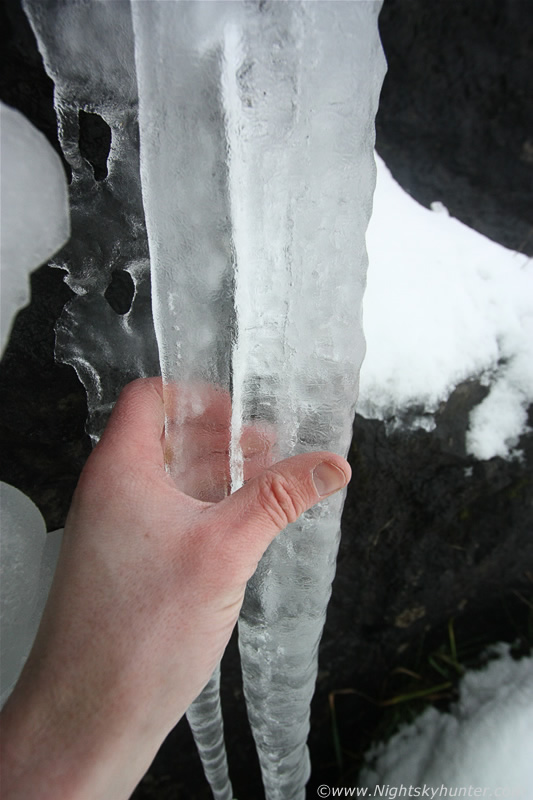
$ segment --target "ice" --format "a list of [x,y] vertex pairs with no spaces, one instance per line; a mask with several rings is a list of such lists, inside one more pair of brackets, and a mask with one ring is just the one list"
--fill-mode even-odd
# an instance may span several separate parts
[[[318,447],[347,452],[363,344],[360,313],[366,263],[363,237],[370,210],[373,181],[373,119],[384,66],[376,30],[378,2],[247,2],[133,3],[134,34],[129,1],[75,3],[24,1],[48,69],[55,82],[60,142],[73,174],[70,195],[73,236],[56,260],[76,296],[64,311],[57,333],[57,355],[75,367],[88,392],[91,436],[97,439],[120,388],[132,378],[159,371],[150,304],[150,279],[144,211],[149,232],[156,330],[166,390],[168,464],[177,484],[199,498],[217,500],[249,478],[254,465],[244,458],[242,443],[250,429],[261,432],[271,460]],[[475,374],[491,384],[488,396],[472,415],[467,449],[479,458],[511,455],[526,422],[525,411],[532,398],[532,261],[503,250],[449,219],[444,208],[407,210],[400,191],[391,189],[383,205],[380,191],[370,241],[374,261],[365,313],[370,348],[362,383],[363,409],[387,416],[421,401],[431,413],[457,382]],[[334,570],[342,496],[315,507],[280,536],[267,553],[249,587],[239,627],[246,697],[268,798],[301,798],[308,771],[306,747],[309,707],[316,674],[316,653]],[[63,195],[52,174],[36,186],[45,169],[59,176],[62,167],[55,156],[37,169],[32,160],[45,141],[11,110],[2,110],[1,125],[16,146],[27,144],[31,153],[7,159],[2,139],[2,239],[14,230],[24,272],[50,256],[66,235]],[[216,675],[188,715],[217,798],[230,798]],[[110,127],[111,147],[103,177],[83,154],[80,111],[101,117]],[[2,295],[26,299],[25,283],[8,284],[16,275],[2,249]],[[109,296],[113,284],[129,274],[134,294],[120,314]],[[30,221],[39,225],[53,207],[62,212],[34,238],[25,235]],[[54,551],[43,565],[43,587],[50,578],[59,537],[51,537],[45,547]],[[3,198],[9,186],[29,188],[31,202]],[[139,167],[138,93],[140,97],[143,199]],[[54,192],[42,208],[42,190]],[[8,226],[6,208],[18,212]],[[12,661],[20,665],[26,643]],[[431,426],[428,414],[419,417],[420,424]],[[3,167],[17,174],[6,182]],[[56,229],[58,239],[41,246]]]
[[[230,211],[226,185],[227,159],[220,85],[220,32],[226,18],[242,7],[231,3],[155,3],[133,2],[132,6],[140,106],[141,170],[144,208],[149,237],[152,274],[152,304],[162,372],[165,383],[178,388],[176,393],[167,395],[167,446],[177,457],[170,459],[170,469],[180,487],[196,495],[197,486],[185,487],[183,482],[195,467],[190,460],[196,450],[181,442],[182,434],[205,416],[207,407],[227,433],[229,424],[230,357],[233,333],[233,276]],[[224,476],[220,485],[216,478],[205,480],[211,500],[225,494]],[[205,470],[211,470],[209,450],[204,461]]]
[[[148,241],[151,266],[153,316],[165,388],[167,465],[178,486],[198,498],[217,501],[273,459],[320,448],[346,453],[349,446],[360,364],[364,353],[360,311],[367,264],[364,236],[371,210],[374,181],[374,117],[385,66],[376,26],[380,2],[131,2],[69,4],[28,0],[24,2],[55,88],[61,147],[73,173],[70,195],[73,236],[56,261],[76,295],[64,311],[57,330],[57,355],[76,369],[88,392],[90,433],[96,440],[121,386],[130,379],[158,371],[148,292]],[[338,495],[311,510],[270,548],[247,592],[239,632],[248,712],[259,754],[267,798],[302,798],[309,770],[306,742],[318,647],[334,572],[343,495]],[[223,741],[217,673],[188,714],[216,800],[231,798]],[[110,126],[111,146],[105,169],[93,167],[80,142],[81,111],[98,115]],[[109,297],[115,278],[126,271],[135,285],[130,309],[119,314]],[[244,458],[246,438],[255,432],[266,444],[261,459]]]
[[[0,189],[1,216],[0,246],[1,320],[0,354],[5,347],[15,314],[29,299],[28,274],[62,246],[69,233],[69,219],[65,175],[59,158],[44,137],[18,112],[0,103],[1,163]],[[58,551],[56,534],[46,534],[46,526],[38,509],[30,499],[13,486],[0,482],[0,636],[1,648],[0,671],[0,707],[5,702],[18,678],[32,645],[53,576]]]
[[[216,501],[229,492],[230,382],[231,351],[234,332],[233,274],[230,207],[227,192],[227,157],[220,80],[221,61],[220,40],[224,25],[233,13],[242,14],[242,5],[227,3],[196,3],[174,4],[134,2],[132,6],[138,86],[143,198],[150,249],[153,313],[165,391],[167,464],[178,488],[200,499]],[[226,761],[217,672],[187,714],[201,754],[205,772],[216,800],[231,800],[233,795]]]
[[0,149],[1,169],[0,192],[0,271],[1,293],[0,320],[0,352],[6,344],[15,312],[29,301],[29,273],[52,256],[65,242],[69,234],[69,223],[67,189],[64,172],[59,158],[42,134],[18,111],[0,102]]
[[431,787],[447,787],[447,794],[469,787],[480,788],[489,796],[514,796],[528,798],[533,795],[533,763],[530,756],[533,751],[533,660],[530,656],[515,661],[507,644],[494,646],[491,657],[498,656],[482,669],[469,671],[461,681],[459,699],[447,714],[432,707],[426,710],[412,723],[403,727],[386,743],[375,745],[367,755],[368,765],[360,776],[360,784],[374,790],[376,785]]
[[10,694],[31,649],[48,594],[57,561],[63,531],[47,534],[44,520],[35,504],[22,492],[6,483],[0,481],[0,530],[1,552],[0,587],[0,640],[2,645],[0,664],[0,708]]
[[187,719],[191,728],[201,759],[205,774],[211,787],[213,795],[216,800],[232,800],[233,796],[232,786],[229,780],[228,767],[225,744],[220,696],[220,665],[215,671],[209,682],[200,695],[187,711]]
[[[140,187],[136,84],[132,25],[129,0],[78,3],[48,2],[44,11],[41,0],[24,0],[24,7],[36,35],[46,68],[55,85],[54,95],[60,145],[73,174],[69,191],[72,231],[70,241],[52,263],[66,272],[66,282],[76,295],[64,308],[56,333],[56,358],[74,367],[87,392],[89,409],[88,432],[97,441],[121,388],[133,378],[158,374],[159,366],[151,313],[148,251]],[[82,117],[79,111],[99,116],[101,125],[109,126],[111,141],[106,167],[108,176],[96,180],[94,167],[82,154],[80,147]],[[130,310],[122,314],[116,312],[108,299],[110,286],[125,273],[130,276],[133,287]]]
[[[180,487],[207,500],[206,486],[196,486],[198,450],[186,445],[203,425],[208,407],[220,407],[222,442],[227,444],[228,397],[231,392],[231,482],[234,491],[248,475],[241,444],[248,430],[259,427],[270,444],[272,460],[313,449],[348,450],[363,346],[361,305],[366,269],[364,234],[370,214],[375,173],[373,123],[384,67],[377,31],[378,3],[134,3],[133,12],[140,109],[141,175],[152,266],[154,316],[167,395],[167,436],[171,472]],[[316,656],[335,566],[342,495],[313,509],[278,538],[265,557],[249,587],[238,628],[248,712],[261,763],[267,798],[301,798],[309,772],[306,741],[317,666]],[[227,491],[227,466],[206,454],[201,467],[211,473],[213,498]]]
[[[237,340],[233,356],[233,432],[232,475],[234,488],[242,479],[242,456],[237,445],[240,429],[258,419],[275,426],[278,458],[316,449],[329,449],[345,455],[349,446],[358,379],[364,348],[361,326],[361,304],[366,276],[365,230],[370,214],[374,184],[373,123],[384,67],[377,32],[377,3],[290,4],[283,8],[288,17],[279,22],[288,33],[273,65],[254,56],[259,48],[275,53],[280,30],[263,28],[255,46],[242,41],[240,54],[231,40],[225,45],[242,71],[254,61],[244,87],[228,89],[230,116],[230,181],[235,230]],[[267,798],[304,798],[309,769],[306,742],[309,726],[309,706],[316,680],[317,651],[334,574],[343,496],[338,496],[309,511],[275,540],[249,584],[239,624],[239,642],[248,712],[260,759]],[[272,83],[283,87],[274,100],[268,93]]]
[[46,535],[46,528],[40,512],[30,499],[17,489],[5,483],[0,483],[0,491],[2,559],[1,563],[0,624],[2,647],[1,670],[1,702],[3,703],[13,687],[31,647],[37,630],[32,617],[39,576],[41,555]]

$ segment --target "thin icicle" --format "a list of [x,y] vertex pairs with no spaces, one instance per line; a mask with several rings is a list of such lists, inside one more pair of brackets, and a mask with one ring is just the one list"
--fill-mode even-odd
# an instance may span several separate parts
[[[220,95],[220,52],[218,32],[227,4],[132,2],[139,103],[142,187],[151,261],[153,311],[165,391],[167,467],[179,489],[202,500],[219,501],[229,490],[230,371],[228,354],[232,351],[233,285],[225,174],[225,144]],[[218,668],[207,686],[190,708],[187,715],[215,800],[232,800],[232,789],[228,773],[219,693],[220,673]]]
[[191,706],[187,713],[187,719],[191,728],[200,756],[206,777],[211,787],[215,800],[232,800],[233,796],[232,788],[228,778],[228,768],[224,738],[220,700],[220,667],[218,667],[201,694]]

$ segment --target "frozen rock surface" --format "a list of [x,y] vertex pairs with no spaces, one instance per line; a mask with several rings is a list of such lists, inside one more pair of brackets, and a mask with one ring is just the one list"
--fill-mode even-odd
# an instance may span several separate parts
[[510,249],[533,256],[533,238],[531,234],[531,189],[533,185],[533,164],[530,133],[533,128],[533,105],[531,101],[530,78],[533,68],[531,33],[533,26],[533,5],[515,0],[485,0],[481,3],[443,2],[436,0],[385,0],[379,23],[388,66],[376,122],[379,152],[400,184],[427,209],[437,198],[443,201],[453,217]]
[[34,269],[47,260],[64,244],[69,234],[69,222],[67,188],[64,172],[60,160],[43,135],[19,112],[2,103],[0,107],[0,151],[1,165],[0,188],[0,270],[1,292],[0,321],[0,352],[4,348],[9,335],[13,318],[17,310],[25,305],[29,299],[28,275]]

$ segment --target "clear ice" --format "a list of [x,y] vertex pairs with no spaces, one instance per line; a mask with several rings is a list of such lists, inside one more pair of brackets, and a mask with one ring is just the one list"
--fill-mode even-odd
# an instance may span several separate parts
[[63,169],[59,158],[43,135],[17,110],[0,102],[1,165],[0,198],[0,354],[6,345],[15,313],[30,300],[28,275],[31,271],[49,259],[67,240],[69,233],[68,201]]
[[[72,169],[71,204],[73,239],[56,260],[76,293],[58,325],[57,354],[76,368],[88,391],[91,433],[96,439],[120,387],[132,377],[156,373],[156,338],[165,388],[167,465],[179,488],[201,499],[217,500],[240,487],[260,465],[244,457],[243,444],[253,430],[264,440],[264,464],[310,450],[325,449],[347,454],[364,346],[360,313],[366,273],[365,231],[370,216],[374,183],[374,121],[385,64],[377,31],[378,0],[163,2],[64,3],[24,0],[49,71],[54,80],[61,144]],[[238,628],[246,700],[268,800],[302,800],[310,770],[306,744],[317,665],[317,652],[334,574],[343,496],[339,494],[316,506],[283,532],[268,550],[248,588]],[[188,714],[216,800],[232,798],[224,747],[217,672]],[[79,149],[80,110],[101,115],[112,131],[107,176],[99,179]],[[127,271],[135,286],[130,310],[117,315],[106,298],[111,281],[118,271]],[[148,245],[150,253],[154,334],[148,294]]]
[[31,647],[38,626],[33,614],[36,600],[42,551],[46,540],[46,527],[40,512],[30,499],[13,486],[0,482],[0,534],[2,548],[0,606],[0,633],[2,645],[2,656],[0,660],[0,707],[7,698],[17,679]]
[[[384,67],[377,29],[377,2],[182,3],[132,3],[140,109],[141,168],[144,202],[151,255],[154,315],[164,381],[168,388],[167,435],[172,471],[181,486],[206,499],[189,481],[196,471],[183,446],[206,410],[206,392],[231,393],[230,477],[233,491],[243,483],[245,466],[240,440],[248,428],[268,429],[277,459],[310,450],[331,449],[346,455],[350,441],[359,370],[364,352],[360,313],[366,272],[365,231],[370,215],[375,176],[373,124]],[[309,511],[275,540],[250,583],[238,628],[246,699],[268,798],[302,798],[309,772],[306,742],[317,667],[317,650],[334,573],[343,496],[338,496]],[[207,453],[204,468],[213,470],[212,491],[223,496],[224,469]]]
[[[81,5],[51,0],[43,14],[41,0],[24,0],[24,7],[37,38],[47,72],[55,83],[55,104],[61,148],[73,174],[69,192],[72,234],[68,243],[53,260],[52,265],[67,271],[65,280],[76,296],[65,306],[56,327],[56,358],[74,367],[87,392],[89,416],[86,429],[96,443],[122,387],[134,378],[159,374],[160,367],[152,317],[149,256],[139,170],[138,101],[131,8],[129,0],[104,3],[94,0]],[[232,795],[225,758],[217,672],[197,703],[189,710],[188,719],[216,800],[231,800]],[[93,165],[80,151],[80,112],[98,115],[110,127],[111,141],[105,177],[97,176]],[[130,277],[133,288],[130,308],[118,314],[108,299],[114,280],[125,273]],[[212,498],[212,481],[206,464],[200,464],[208,495]],[[224,397],[229,437],[229,401]],[[180,408],[187,408],[185,389],[180,400]]]
[[49,592],[58,558],[63,533],[62,529],[47,534],[45,522],[40,512],[31,499],[9,484],[0,482],[0,639],[2,645],[0,663],[0,709],[13,689],[31,649]]
[[[65,0],[23,0],[23,5],[36,36],[46,70],[54,82],[54,100],[61,148],[72,173],[69,189],[71,236],[67,244],[53,259],[52,265],[66,271],[65,281],[76,295],[64,308],[56,327],[56,358],[74,367],[87,392],[89,415],[87,430],[95,444],[98,439],[121,388],[134,378],[159,374],[159,365],[151,312],[149,259],[139,174],[138,105],[130,0],[98,1],[72,3]],[[84,114],[96,115],[109,126],[111,137],[106,176],[97,175],[93,165],[82,153],[80,145]],[[132,285],[131,306],[125,313],[117,313],[109,301],[109,290],[121,280]]]
[[[0,280],[1,294],[0,321],[0,356],[3,351],[16,313],[29,299],[28,274],[49,258],[68,239],[69,221],[66,182],[61,161],[44,136],[18,111],[0,103],[1,152],[0,199]],[[44,519],[32,501],[15,487],[0,481],[0,708],[9,696],[32,646],[54,571],[61,531],[47,535]]]

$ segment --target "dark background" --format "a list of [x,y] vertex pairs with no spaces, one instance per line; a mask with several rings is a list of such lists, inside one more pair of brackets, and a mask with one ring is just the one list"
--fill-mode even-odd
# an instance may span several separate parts
[[[436,431],[386,435],[383,423],[356,417],[350,459],[354,473],[345,509],[337,575],[320,653],[320,671],[312,713],[311,749],[313,768],[309,797],[318,783],[354,782],[361,755],[373,737],[386,734],[431,699],[444,706],[454,697],[455,683],[441,655],[450,657],[452,629],[458,664],[473,665],[486,644],[502,639],[514,642],[518,653],[531,647],[533,582],[532,433],[522,436],[523,462],[494,459],[480,463],[466,456],[464,443],[469,411],[483,397],[484,388],[473,380],[458,387],[438,413]],[[533,2],[520,0],[385,0],[379,24],[389,66],[377,120],[377,149],[401,185],[424,206],[441,200],[455,217],[507,247],[532,255],[533,119],[530,78],[533,73]],[[1,365],[0,478],[25,491],[40,507],[51,530],[63,525],[75,482],[90,448],[84,429],[86,396],[72,368],[53,362],[54,324],[71,293],[62,280],[62,272],[43,266],[32,275],[32,304],[19,313]],[[5,0],[0,7],[0,99],[22,111],[46,135],[58,151],[52,82],[47,78],[31,31],[18,2]],[[236,648],[233,641],[223,662],[223,699],[230,767],[237,797],[261,798],[257,761],[246,721]],[[209,796],[186,724],[180,723],[135,795],[139,798],[201,798]],[[94,159],[108,147],[100,129],[83,129]],[[417,690],[424,695],[421,701],[401,703],[398,697]]]

